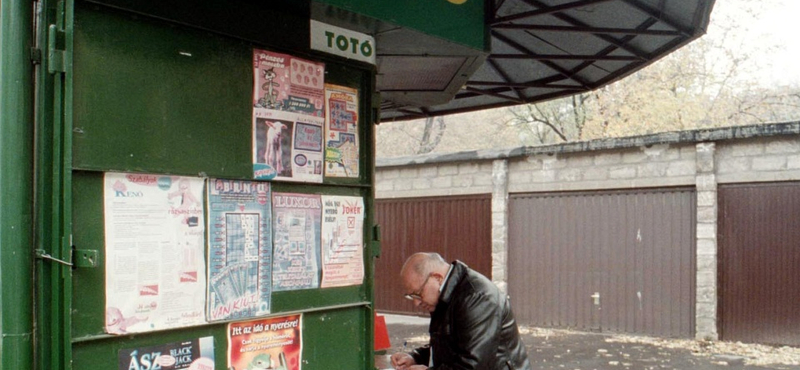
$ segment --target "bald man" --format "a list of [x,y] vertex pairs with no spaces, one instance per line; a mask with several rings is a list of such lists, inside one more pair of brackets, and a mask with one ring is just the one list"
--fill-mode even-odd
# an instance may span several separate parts
[[429,328],[430,344],[416,349],[410,353],[396,353],[391,356],[393,366],[400,370],[415,370],[434,369],[438,370],[459,369],[500,370],[532,369],[525,348],[521,340],[508,297],[497,288],[495,284],[460,261],[448,263],[437,253],[417,253],[408,258],[401,271],[401,279],[406,293],[405,298],[413,301],[416,306],[431,313],[431,320]]

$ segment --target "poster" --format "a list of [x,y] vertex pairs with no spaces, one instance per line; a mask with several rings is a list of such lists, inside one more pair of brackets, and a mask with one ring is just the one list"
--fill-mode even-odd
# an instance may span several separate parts
[[315,195],[288,193],[273,193],[273,239],[274,243],[273,262],[273,291],[283,291],[315,288],[319,288],[320,262],[319,253],[320,249],[321,205],[319,195]]
[[264,109],[285,111],[299,113],[323,118],[324,103],[323,99],[325,69],[324,64],[306,60],[289,55],[254,48],[253,56],[254,68],[254,86],[253,105],[255,109]]
[[271,259],[272,253],[271,216],[271,197],[269,183],[236,180],[210,179],[208,186],[209,229],[208,270],[208,306],[207,315],[208,321],[250,318],[270,313],[271,291]]
[[104,179],[105,248],[106,299],[105,306],[106,332],[113,334],[135,333],[204,324],[205,290],[206,282],[204,252],[204,240],[205,228],[203,198],[204,179],[198,178],[158,175],[115,173],[106,173]]
[[215,370],[214,338],[210,336],[191,340],[146,347],[118,350],[118,370],[175,370],[179,369],[198,370]]
[[333,177],[359,178],[358,111],[358,90],[346,87],[326,84],[325,89],[326,114],[325,119],[325,176]]
[[255,179],[272,180],[272,179],[319,183],[323,182],[323,118],[308,116],[296,113],[268,110],[255,110],[253,120],[253,162]]
[[324,92],[324,64],[310,61],[284,54],[254,48],[253,55],[254,78],[253,101],[253,141],[252,146],[253,156],[254,178],[264,180],[283,180],[321,183],[323,178]]
[[364,279],[363,244],[364,203],[362,197],[342,196],[330,196],[322,195],[321,199],[323,206],[321,233],[322,249],[322,279],[321,288],[340,286],[361,285]]
[[228,370],[236,370],[274,369],[279,370],[301,370],[302,336],[302,316],[298,314],[288,316],[260,319],[249,321],[228,324]]

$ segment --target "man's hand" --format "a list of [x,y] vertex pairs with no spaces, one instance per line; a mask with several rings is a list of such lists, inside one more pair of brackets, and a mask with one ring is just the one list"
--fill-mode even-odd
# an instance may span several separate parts
[[[412,356],[406,353],[396,353],[391,356],[391,361],[392,365],[395,369],[402,370],[411,370],[418,367],[411,367],[416,364]],[[422,369],[426,369],[426,367],[422,367]]]

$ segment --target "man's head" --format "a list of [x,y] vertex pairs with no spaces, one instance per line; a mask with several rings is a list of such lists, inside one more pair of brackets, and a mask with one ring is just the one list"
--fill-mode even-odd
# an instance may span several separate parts
[[438,302],[440,294],[440,288],[443,283],[450,266],[438,253],[416,253],[407,259],[401,271],[401,278],[406,294],[406,298],[413,300],[415,306],[419,307],[429,312],[433,312]]

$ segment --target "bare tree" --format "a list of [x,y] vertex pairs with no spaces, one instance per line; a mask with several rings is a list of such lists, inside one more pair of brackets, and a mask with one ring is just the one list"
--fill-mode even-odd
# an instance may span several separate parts
[[517,129],[521,145],[537,145],[558,142],[581,140],[587,116],[587,104],[592,96],[588,94],[579,94],[567,98],[536,104],[528,104],[509,108],[508,111],[511,116],[505,123],[509,126]]
[[430,117],[426,118],[422,137],[419,144],[416,154],[426,154],[432,152],[440,143],[446,129],[446,125],[443,117],[439,116],[440,117]]

